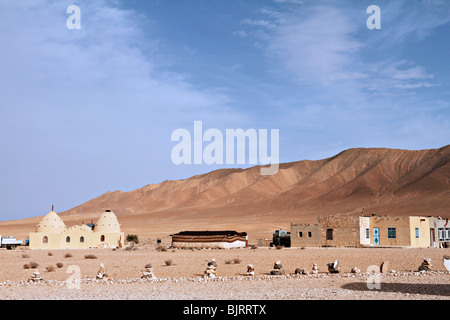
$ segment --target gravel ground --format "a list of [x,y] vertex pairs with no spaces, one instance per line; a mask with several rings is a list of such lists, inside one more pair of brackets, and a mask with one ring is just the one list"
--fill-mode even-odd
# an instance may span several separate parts
[[367,284],[370,274],[314,275],[261,276],[252,277],[222,277],[206,280],[199,278],[160,278],[155,280],[129,279],[98,280],[92,279],[82,279],[78,289],[68,287],[67,282],[46,280],[38,283],[33,283],[25,281],[15,282],[4,282],[0,284],[0,300],[33,300],[37,299],[44,300],[169,300],[304,300],[312,299],[317,300],[386,300],[401,300],[405,299],[410,300],[446,300],[450,299],[450,276],[447,272],[434,271],[426,273],[410,272],[400,272],[393,274],[382,274],[379,289],[375,288],[370,289]]
[[[133,250],[92,249],[88,250],[37,250],[18,249],[14,251],[0,250],[0,300],[27,300],[140,300],[144,299],[175,300],[312,300],[406,300],[450,300],[450,275],[445,269],[442,262],[443,255],[450,255],[450,249],[344,248],[294,248],[278,250],[269,248],[220,250],[168,250],[164,252],[157,251],[154,247],[144,244]],[[369,289],[367,280],[375,276],[365,272],[370,265],[379,265],[384,261],[389,261],[389,273],[380,274],[380,289]],[[218,262],[218,278],[205,280],[202,275],[207,263],[213,258]],[[24,264],[39,263],[38,269],[44,281],[30,283],[29,278],[36,269],[25,269]],[[272,276],[268,274],[276,260],[280,260],[287,272],[287,276]],[[80,271],[79,289],[68,287],[67,280],[77,275],[69,270],[69,265]],[[157,279],[153,280],[140,279],[146,263],[151,263]],[[295,275],[294,270],[299,267],[311,270],[312,263],[319,265],[319,274]],[[424,273],[416,271],[424,258],[431,258],[433,271]],[[326,264],[339,259],[341,270],[339,274],[326,273]],[[104,264],[110,280],[94,280],[100,264]],[[244,276],[248,262],[256,266],[256,277]],[[351,274],[350,270],[356,265],[363,273]],[[85,255],[93,255],[95,259],[86,259]],[[63,264],[62,268],[55,267],[58,262]]]

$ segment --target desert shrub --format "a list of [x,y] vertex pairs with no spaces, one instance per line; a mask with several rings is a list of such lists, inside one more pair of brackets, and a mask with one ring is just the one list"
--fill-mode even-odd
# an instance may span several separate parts
[[166,252],[167,250],[167,248],[163,246],[158,246],[156,249],[157,251],[162,252]]
[[232,260],[225,260],[225,264],[231,264],[232,262]]
[[166,260],[165,259],[165,264],[166,266],[170,266],[173,265],[173,261],[170,259]]
[[53,256],[53,253],[52,252],[48,252],[48,256]]
[[58,263],[55,265],[59,268],[61,268],[65,265],[64,264],[59,262],[60,263]]
[[283,246],[279,245],[278,246],[277,244],[276,249],[279,250],[283,249]]
[[138,235],[134,234],[128,234],[126,238],[126,241],[129,242],[133,242],[137,244],[139,243]]
[[258,249],[258,246],[254,244],[249,247],[252,249]]
[[23,267],[25,269],[30,269],[30,265],[28,264],[24,264]]
[[97,259],[97,257],[95,255],[91,254],[87,255],[85,255],[84,258],[87,259]]
[[22,254],[22,256],[21,254],[22,258],[29,258],[29,255],[27,254]]
[[241,259],[239,258],[234,258],[233,261],[236,265],[237,264],[241,263]]
[[65,254],[65,258],[69,258],[73,256],[71,255],[73,254],[67,253]]
[[54,272],[55,270],[54,266],[47,266],[46,268],[47,272]]
[[34,269],[38,267],[40,265],[38,263],[34,262],[30,262],[29,264],[30,268]]

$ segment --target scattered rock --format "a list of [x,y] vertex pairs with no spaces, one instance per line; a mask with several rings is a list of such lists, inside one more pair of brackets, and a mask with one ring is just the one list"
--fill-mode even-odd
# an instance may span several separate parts
[[389,272],[389,261],[385,261],[381,263],[380,267],[380,271],[381,273],[385,273]]

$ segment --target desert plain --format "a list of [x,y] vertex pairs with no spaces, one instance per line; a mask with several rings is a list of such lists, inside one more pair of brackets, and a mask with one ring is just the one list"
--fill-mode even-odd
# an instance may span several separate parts
[[[5,300],[193,300],[399,300],[450,300],[450,275],[443,265],[443,255],[450,255],[450,249],[446,248],[287,248],[279,249],[266,247],[231,249],[172,249],[169,243],[163,243],[163,250],[157,249],[155,238],[142,241],[133,248],[109,249],[35,250],[19,247],[15,250],[0,249],[0,299]],[[217,263],[217,279],[204,279],[203,274],[209,261],[214,258]],[[373,274],[367,272],[369,266],[378,266],[385,261],[389,261],[389,266],[385,273]],[[275,276],[268,274],[278,259],[286,271],[285,276]],[[303,268],[311,272],[313,263],[318,264],[319,274],[298,275],[294,273],[296,268]],[[337,275],[328,273],[326,264],[338,259],[341,270]],[[141,279],[145,265],[151,263],[156,279]],[[433,266],[431,272],[417,272],[424,258],[430,258]],[[108,277],[101,280],[95,278],[102,262]],[[255,265],[255,277],[246,276],[247,264]],[[30,277],[38,269],[43,281],[29,282]],[[362,273],[355,274],[350,272],[355,265]],[[38,265],[34,268],[27,268],[32,262]],[[379,282],[379,287],[374,286],[377,278]],[[73,272],[75,267],[80,273]]]

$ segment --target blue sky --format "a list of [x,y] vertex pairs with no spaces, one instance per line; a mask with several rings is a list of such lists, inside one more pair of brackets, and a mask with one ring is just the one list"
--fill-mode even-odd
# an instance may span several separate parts
[[[234,165],[174,165],[169,157],[175,144],[169,139],[176,128],[193,130],[193,121],[201,119],[204,128],[280,129],[280,162],[323,159],[352,147],[382,147],[408,149],[438,148],[450,143],[450,2],[443,0],[386,1],[382,0],[328,1],[269,0],[263,1],[238,0],[156,1],[131,0],[125,1],[32,1],[0,0],[0,155],[0,221],[46,214],[54,203],[57,212],[69,209],[108,191],[119,190],[127,191],[169,179],[180,179]],[[381,30],[368,30],[366,8],[373,3],[381,8]],[[74,3],[81,9],[81,30],[68,30],[66,8]]]

